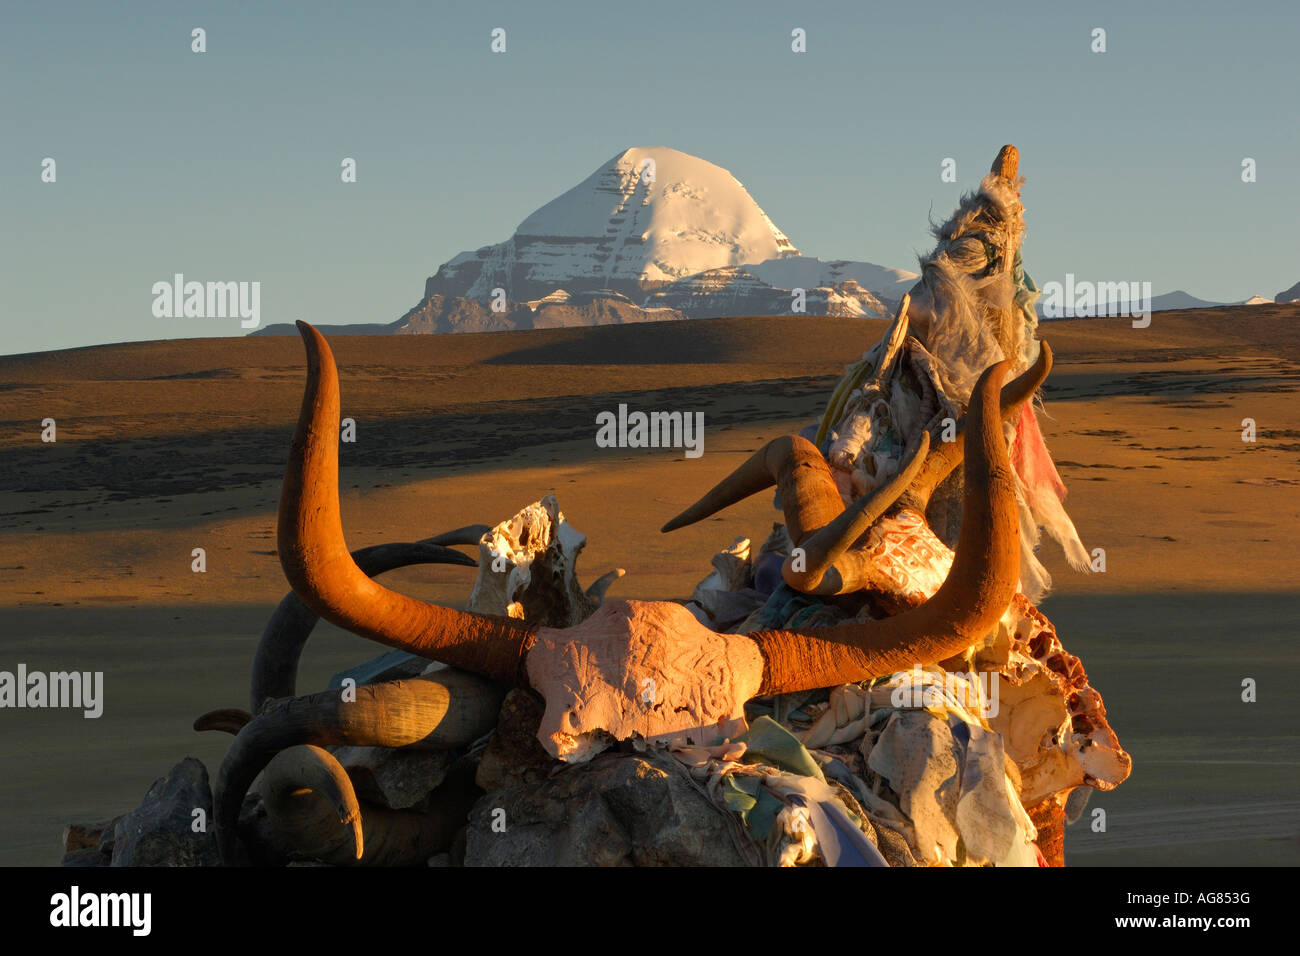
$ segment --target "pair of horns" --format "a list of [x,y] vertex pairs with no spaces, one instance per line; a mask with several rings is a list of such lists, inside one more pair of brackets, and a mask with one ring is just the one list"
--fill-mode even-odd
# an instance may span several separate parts
[[[982,638],[1012,601],[1019,578],[1019,530],[1014,481],[1000,424],[999,386],[1012,364],[1004,361],[987,369],[974,389],[963,439],[966,475],[962,530],[953,566],[945,583],[927,603],[890,618],[806,631],[762,631],[734,638],[754,641],[765,663],[761,694],[789,692],[869,679],[953,656]],[[299,321],[308,357],[308,381],[285,475],[278,520],[278,550],[288,582],[306,607],[338,626],[378,642],[424,656],[496,682],[527,685],[524,660],[536,637],[523,621],[461,611],[419,601],[383,587],[358,566],[344,540],[338,498],[339,381],[333,355],[320,332]],[[311,743],[426,744],[450,733],[460,743],[476,729],[459,726],[492,715],[492,700],[479,689],[460,692],[487,706],[483,713],[464,711],[437,679],[374,686],[340,710],[337,691],[284,701],[256,719],[228,715],[219,724],[239,733],[217,777],[217,824],[224,857],[229,860],[239,803],[256,773],[284,747]],[[874,515],[876,506],[861,506],[844,523],[843,536]],[[833,513],[814,527],[830,525],[844,510],[836,498]],[[924,452],[919,447],[902,479],[919,480],[911,470]],[[813,458],[804,455],[793,468],[813,467]]]
[[[1050,366],[1051,352],[1044,344],[1038,364],[1000,393],[999,386],[1012,364],[1006,360],[987,369],[974,389],[963,439],[930,452],[915,472],[919,448],[901,483],[937,482],[965,455],[967,476],[961,535],[953,567],[942,589],[927,603],[886,620],[808,631],[774,631],[754,636],[770,665],[769,693],[779,683],[784,690],[809,689],[840,682],[847,678],[822,679],[831,672],[883,674],[948,657],[981,638],[1013,598],[1019,575],[1019,528],[1013,478],[1000,423],[1005,409],[1031,394]],[[298,322],[308,355],[308,382],[286,472],[279,514],[278,543],[281,562],[290,585],[306,606],[332,623],[378,642],[409,651],[497,681],[526,685],[523,662],[536,637],[524,621],[456,610],[412,599],[373,581],[356,565],[344,541],[338,498],[339,381],[334,358],[324,337],[307,323]],[[874,496],[828,533],[823,556],[836,554],[846,537],[874,518],[884,499],[899,490],[893,485],[884,496]],[[773,484],[771,470],[741,468],[738,487],[747,494]],[[831,514],[829,497],[822,494],[815,503],[827,516],[811,528],[829,526],[845,512],[836,496]],[[800,485],[799,471],[816,467],[811,456],[803,456],[790,469],[792,490]],[[809,655],[810,667],[793,666],[802,655]],[[948,653],[935,658],[936,650],[953,646]],[[733,492],[725,491],[713,500],[728,499]],[[944,449],[961,443],[962,453]],[[818,519],[805,509],[802,520]]]
[[[956,423],[956,440],[932,443],[926,432],[905,453],[898,473],[887,483],[844,508],[829,466],[813,444],[800,436],[788,436],[771,441],[695,503],[663,526],[662,531],[668,532],[690,525],[774,485],[778,487],[790,539],[802,551],[796,563],[793,555],[785,560],[782,576],[790,586],[804,593],[841,594],[877,586],[871,568],[848,549],[883,515],[895,505],[924,515],[934,489],[963,461],[968,414]],[[1053,357],[1049,345],[1042,341],[1037,362],[1001,390],[999,419],[1009,420],[1038,389],[1051,371]]]

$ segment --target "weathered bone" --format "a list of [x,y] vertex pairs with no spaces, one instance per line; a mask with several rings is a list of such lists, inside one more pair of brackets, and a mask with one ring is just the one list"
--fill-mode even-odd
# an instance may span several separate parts
[[743,727],[743,704],[759,691],[764,662],[753,642],[741,635],[718,634],[701,625],[683,606],[665,602],[618,601],[605,605],[577,627],[565,629],[541,628],[527,663],[530,684],[543,695],[547,705],[538,736],[549,753],[570,762],[588,760],[615,739],[706,744],[738,734]]
[[753,575],[753,563],[751,557],[751,541],[745,537],[737,537],[731,545],[715,554],[711,561],[714,570],[695,586],[690,600],[703,603],[705,593],[713,591],[736,591],[749,585]]
[[981,667],[996,667],[1002,682],[999,712],[988,723],[1007,740],[1007,750],[1021,768],[1023,777],[1021,795],[1026,808],[1083,784],[1101,790],[1111,790],[1130,775],[1132,763],[1109,724],[1101,695],[1091,687],[1080,660],[1063,647],[1051,622],[1021,595],[1017,595],[988,641],[973,650],[974,663]]
[[540,626],[567,627],[581,622],[598,606],[608,586],[625,572],[618,568],[602,577],[594,596],[583,590],[577,580],[576,564],[587,538],[567,522],[553,495],[547,495],[484,533],[479,541],[479,572],[467,609],[480,614],[504,615]]

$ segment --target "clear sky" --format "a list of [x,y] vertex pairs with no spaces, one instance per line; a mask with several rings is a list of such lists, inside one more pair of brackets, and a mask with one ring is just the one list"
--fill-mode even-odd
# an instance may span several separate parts
[[[1300,2],[961,3],[564,2],[508,3],[20,3],[4,0],[0,17],[0,354],[156,338],[246,334],[236,319],[154,318],[152,284],[172,277],[261,282],[261,324],[305,319],[318,323],[391,322],[421,299],[424,279],[455,253],[506,239],[522,219],[628,146],[663,144],[730,169],[803,254],[914,269],[916,252],[928,249],[927,220],[947,217],[960,191],[974,186],[1003,142],[1019,146],[1026,177],[1026,264],[1036,280],[1150,281],[1156,294],[1179,288],[1215,301],[1272,295],[1300,280]],[[357,183],[339,182],[343,157],[357,160]],[[940,182],[941,162],[956,159],[958,183]],[[207,53],[190,52],[194,27],[206,29]],[[791,52],[791,29],[806,30],[807,53]],[[506,53],[489,50],[495,27],[506,29]],[[1092,30],[1106,29],[1106,53],[1092,53]],[[45,157],[56,160],[56,183],[40,181]],[[1242,159],[1257,163],[1257,182],[1242,183]]]

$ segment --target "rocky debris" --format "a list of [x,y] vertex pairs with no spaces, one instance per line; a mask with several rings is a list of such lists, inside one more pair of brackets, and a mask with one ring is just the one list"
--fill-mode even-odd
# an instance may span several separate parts
[[422,808],[431,792],[441,784],[457,758],[455,752],[399,749],[364,746],[346,746],[333,749],[334,755],[347,772],[359,799],[395,809]]
[[465,866],[741,866],[753,863],[733,822],[711,802],[676,760],[665,753],[605,753],[584,764],[561,767],[537,788],[499,790],[488,793],[472,809],[466,843]]
[[[566,627],[581,623],[602,601],[609,574],[584,591],[577,578],[576,564],[588,540],[566,520],[554,495],[548,494],[489,530],[479,542],[478,575],[466,608],[472,612],[525,619],[537,626]],[[621,568],[609,573],[616,578],[624,573]]]
[[191,866],[214,865],[218,864],[218,852],[212,828],[213,804],[207,769],[201,761],[187,756],[166,775],[154,782],[139,807],[119,818],[114,829],[112,866]]
[[535,789],[543,784],[557,763],[543,748],[537,736],[545,705],[537,694],[527,690],[514,689],[507,694],[502,705],[497,727],[479,761],[476,778],[477,785],[485,791],[512,789],[526,791]]

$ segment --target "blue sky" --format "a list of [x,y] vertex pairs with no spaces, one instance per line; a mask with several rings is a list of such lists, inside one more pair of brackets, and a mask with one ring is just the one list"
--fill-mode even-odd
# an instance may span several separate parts
[[[425,278],[455,253],[506,239],[521,220],[629,145],[669,145],[730,169],[804,254],[910,268],[928,244],[927,219],[943,219],[1005,141],[1021,148],[1027,213],[1026,264],[1036,280],[1150,281],[1156,294],[1178,288],[1219,301],[1274,294],[1300,280],[1296,230],[1300,201],[1300,6],[1292,2],[1043,4],[655,3],[10,3],[0,13],[0,352],[11,353],[145,339],[244,334],[237,319],[154,318],[151,285],[181,271],[191,278],[260,281],[262,324],[303,319],[320,323],[391,322],[419,300]],[[340,183],[341,158],[357,158],[358,183]],[[488,50],[493,27],[506,29],[507,53]],[[806,29],[808,52],[791,53],[790,30]],[[939,181],[945,157],[957,160],[958,183]],[[57,160],[57,183],[40,182],[43,158]],[[1091,30],[1106,29],[1107,53],[1091,53]],[[189,50],[194,26],[207,32],[207,53]],[[1257,182],[1240,181],[1245,156],[1257,160]]]

